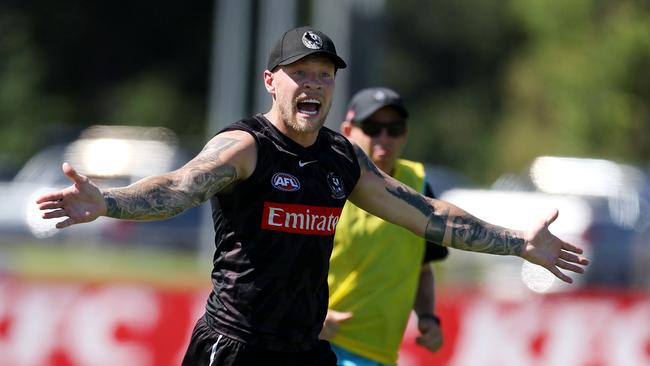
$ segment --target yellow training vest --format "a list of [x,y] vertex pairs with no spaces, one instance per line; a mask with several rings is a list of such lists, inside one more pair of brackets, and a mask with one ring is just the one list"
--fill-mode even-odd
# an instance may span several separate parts
[[[425,241],[407,230],[371,215],[348,201],[344,208],[336,229],[328,279],[330,293],[329,308],[338,311],[350,311],[354,313],[352,318],[342,324],[338,334],[332,339],[332,343],[365,357],[382,363],[395,364],[408,318],[414,302],[423,258]],[[400,159],[396,163],[394,177],[420,192],[424,191],[424,166],[420,163]]]

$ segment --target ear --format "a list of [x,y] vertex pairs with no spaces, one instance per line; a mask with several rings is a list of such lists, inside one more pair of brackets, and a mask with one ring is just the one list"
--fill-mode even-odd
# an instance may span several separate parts
[[348,121],[343,121],[340,126],[340,132],[346,137],[350,137],[353,126],[352,122]]
[[274,79],[274,75],[271,71],[267,70],[265,70],[263,74],[264,81],[264,85],[266,89],[269,93],[274,94],[275,92],[275,87],[273,83]]

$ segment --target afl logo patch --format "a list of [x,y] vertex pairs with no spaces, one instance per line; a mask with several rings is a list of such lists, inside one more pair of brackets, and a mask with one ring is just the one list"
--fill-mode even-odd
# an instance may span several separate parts
[[345,199],[345,191],[342,180],[334,173],[330,172],[327,176],[327,181],[332,193],[332,197],[336,199]]
[[296,191],[300,189],[300,184],[299,180],[295,177],[289,174],[285,173],[275,173],[272,178],[272,185],[277,189],[282,191],[289,192]]
[[302,38],[302,42],[307,48],[312,49],[321,49],[323,45],[323,41],[322,40],[318,35],[311,31],[308,31],[303,34]]

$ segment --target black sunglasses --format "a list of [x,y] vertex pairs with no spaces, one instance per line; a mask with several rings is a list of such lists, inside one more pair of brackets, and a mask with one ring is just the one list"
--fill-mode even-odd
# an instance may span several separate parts
[[399,137],[405,134],[406,130],[406,121],[397,121],[385,123],[376,122],[371,120],[364,120],[358,125],[365,134],[370,137],[376,137],[380,135],[384,128],[390,137]]

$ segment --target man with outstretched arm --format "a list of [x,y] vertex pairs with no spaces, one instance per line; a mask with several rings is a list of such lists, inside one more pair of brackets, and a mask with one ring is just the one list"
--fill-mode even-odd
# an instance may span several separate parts
[[[370,214],[347,201],[336,229],[328,279],[330,295],[328,312],[321,333],[321,338],[329,340],[340,365],[353,366],[369,365],[378,366],[395,365],[410,314],[414,313],[419,334],[414,338],[417,344],[434,353],[444,344],[440,318],[435,313],[435,300],[433,262],[447,258],[448,247],[428,242],[399,226],[392,224]],[[409,118],[408,109],[402,98],[395,90],[385,87],[369,87],[356,92],[349,102],[345,119],[340,126],[340,132],[363,151],[373,163],[380,170],[428,197],[434,198],[435,194],[427,181],[424,164],[402,158],[402,152],[408,142]]]
[[213,288],[207,302],[205,315],[196,323],[183,365],[336,365],[336,358],[327,342],[318,338],[326,313],[328,301],[327,274],[334,230],[346,199],[371,213],[406,228],[429,241],[460,249],[499,255],[516,255],[546,268],[564,281],[572,282],[559,268],[581,273],[587,260],[579,255],[582,250],[553,236],[547,229],[557,216],[556,211],[526,233],[489,224],[446,202],[425,197],[380,171],[358,147],[354,147],[345,137],[323,126],[331,104],[337,70],[347,67],[328,36],[312,27],[300,27],[285,32],[271,50],[262,80],[273,101],[270,110],[233,123],[215,135],[198,155],[178,170],[145,178],[129,186],[102,190],[68,164],[63,164],[63,172],[74,182],[72,186],[36,199],[46,219],[65,218],[55,226],[60,228],[91,221],[100,216],[131,220],[163,220],[210,199],[215,229],[215,251],[211,276]]

